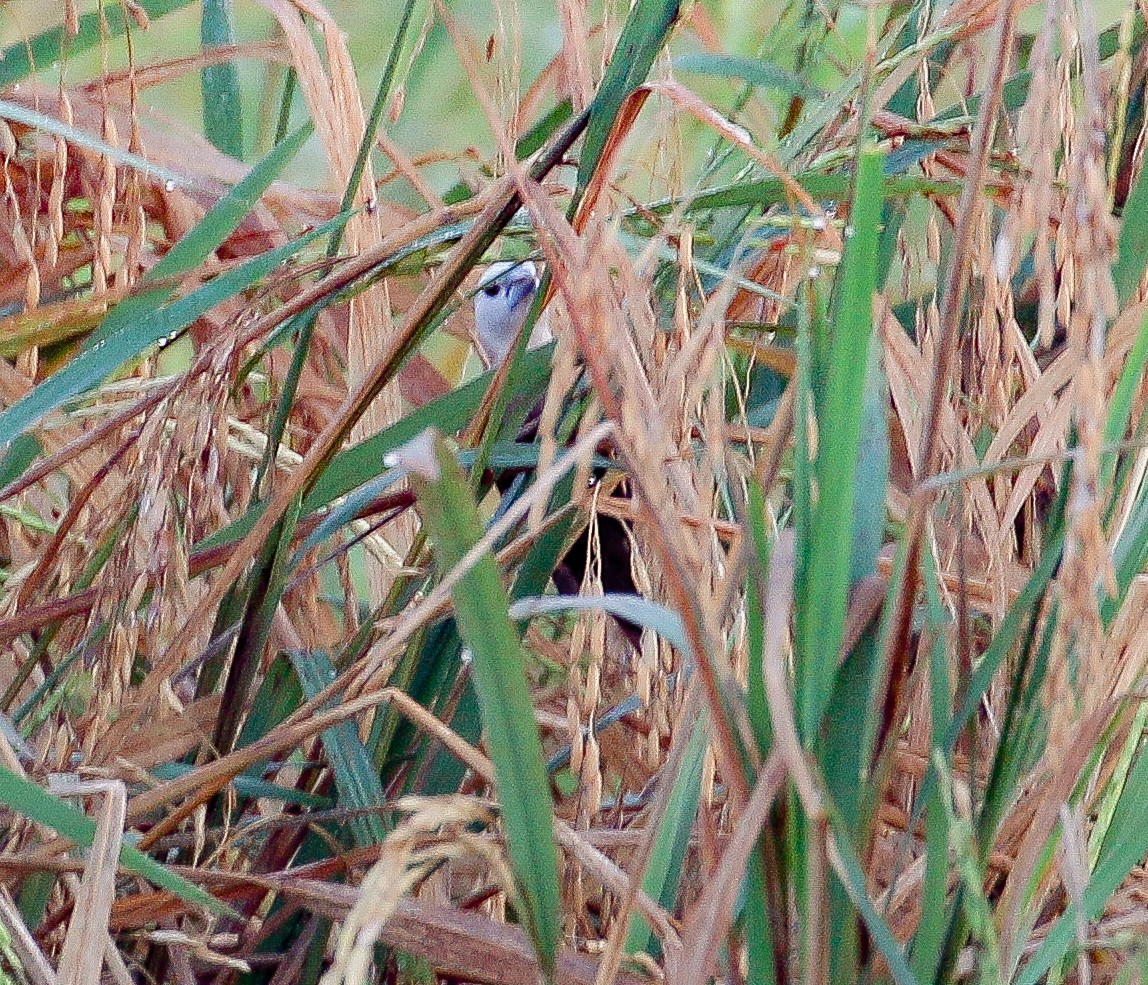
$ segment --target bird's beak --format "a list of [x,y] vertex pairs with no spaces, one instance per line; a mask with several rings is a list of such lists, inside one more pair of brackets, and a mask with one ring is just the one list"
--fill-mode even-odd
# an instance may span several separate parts
[[529,303],[537,287],[536,283],[528,278],[511,282],[507,288],[507,296],[511,309],[515,310],[524,303]]

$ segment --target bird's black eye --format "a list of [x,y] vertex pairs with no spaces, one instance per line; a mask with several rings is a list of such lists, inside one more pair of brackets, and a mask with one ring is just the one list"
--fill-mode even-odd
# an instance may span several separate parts
[[497,283],[491,283],[483,287],[483,293],[489,297],[497,297],[501,291],[501,284]]

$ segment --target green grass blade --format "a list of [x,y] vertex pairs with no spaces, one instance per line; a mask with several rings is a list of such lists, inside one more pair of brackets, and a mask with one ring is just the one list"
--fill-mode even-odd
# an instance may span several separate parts
[[[64,801],[50,794],[34,783],[0,766],[0,800],[15,812],[55,831],[61,836],[83,847],[91,846],[95,835],[97,825],[94,820]],[[125,867],[189,903],[206,908],[219,915],[235,915],[231,909],[189,881],[173,873],[137,849],[126,843],[121,846],[120,861]]]
[[[204,135],[221,151],[240,161],[243,156],[242,106],[238,70],[234,62],[230,60],[224,63],[204,66],[201,73],[202,106]],[[236,40],[231,0],[203,0],[201,24],[201,41],[204,49],[234,45]]]
[[0,119],[23,124],[41,132],[64,138],[69,143],[86,149],[102,156],[117,165],[136,170],[151,180],[169,184],[173,188],[194,186],[197,180],[188,175],[157,164],[134,152],[113,146],[99,137],[61,121],[57,118],[8,100],[0,99]]
[[24,473],[44,451],[40,441],[34,436],[25,434],[18,437],[8,445],[3,455],[0,459],[0,488],[4,487]]
[[994,677],[1020,637],[1033,612],[1037,611],[1053,574],[1060,564],[1065,536],[1063,529],[1059,529],[1051,537],[1040,562],[1009,610],[969,680],[963,703],[950,723],[945,742],[946,755],[955,749],[960,733],[976,713]]
[[[473,654],[473,677],[482,712],[485,734],[495,773],[511,864],[522,895],[527,926],[544,971],[553,975],[560,926],[557,852],[552,829],[552,803],[524,665],[525,654],[508,614],[509,600],[493,557],[487,552],[460,577],[451,592],[460,635]],[[483,527],[467,482],[443,439],[430,431],[401,449],[396,463],[408,469],[441,570],[445,574],[455,569],[483,535]]]
[[[923,901],[920,920],[912,943],[912,967],[919,980],[925,982],[933,980],[940,965],[949,913],[947,902],[949,870],[949,827],[938,784],[933,782],[925,792],[925,809],[926,869],[922,885]],[[931,705],[932,749],[941,751],[951,712],[950,679],[945,642],[947,616],[933,564],[924,564],[921,569],[926,602],[926,633],[931,636],[929,677]]]
[[1148,798],[1148,754],[1142,749],[1124,787],[1105,841],[1098,864],[1083,895],[1082,904],[1071,901],[1028,963],[1023,966],[1016,981],[1016,985],[1037,985],[1055,963],[1059,962],[1077,946],[1077,920],[1082,905],[1086,920],[1098,919],[1105,907],[1133,867],[1140,864],[1148,853],[1148,828],[1143,819],[1143,806]]
[[722,78],[739,79],[756,86],[806,98],[815,98],[821,95],[797,75],[773,63],[760,59],[704,53],[698,53],[675,58],[674,67],[678,71]]
[[766,510],[766,496],[755,476],[748,483],[748,526],[753,552],[747,572],[746,594],[748,651],[750,655],[747,671],[747,710],[758,747],[758,752],[764,761],[772,739],[772,727],[766,694],[762,661],[765,639],[765,602],[768,590],[766,578],[769,569],[773,546],[767,535]]
[[865,388],[872,322],[872,297],[875,290],[882,194],[881,154],[870,148],[860,154],[856,193],[850,221],[853,233],[848,237],[835,294],[831,339],[815,365],[827,378],[818,418],[820,447],[817,460],[818,500],[811,516],[809,544],[798,547],[808,558],[802,597],[807,601],[798,610],[796,645],[800,670],[799,721],[802,734],[807,741],[815,734],[830,699],[842,639],[850,571],[851,544]]
[[[705,713],[696,722],[682,761],[682,766],[675,780],[642,881],[642,887],[646,894],[671,911],[677,896],[683,862],[699,804],[702,772],[708,741]],[[631,924],[625,947],[626,954],[644,953],[655,955],[656,939],[644,918],[636,913],[631,916]]]
[[1125,307],[1133,297],[1148,266],[1148,181],[1142,168],[1124,205],[1118,250],[1118,259],[1112,271],[1120,306]]
[[764,835],[759,839],[757,847],[750,860],[746,883],[746,903],[744,915],[744,932],[747,953],[748,981],[758,985],[777,985],[777,958],[775,944],[776,929],[771,918],[772,909],[770,901],[766,867],[769,863],[768,843]]
[[[1148,361],[1148,315],[1147,313],[1126,360],[1110,402],[1104,437],[1105,443],[1114,444],[1124,440],[1131,418],[1133,403]],[[1114,454],[1104,465],[1105,486],[1109,485],[1116,468],[1116,458]]]
[[[308,793],[304,791],[272,782],[261,778],[260,767],[256,767],[235,777],[231,785],[240,798],[257,798],[278,801],[288,804],[293,804],[317,810],[327,810],[333,806],[332,800],[328,797]],[[170,781],[191,773],[197,767],[187,763],[166,763],[149,770],[152,776],[161,781]]]
[[[843,885],[869,932],[872,943],[885,959],[890,973],[896,985],[919,985],[905,957],[901,947],[888,925],[876,910],[869,896],[866,877],[860,859],[846,835],[839,833],[836,843],[839,852],[843,874]],[[835,822],[833,827],[840,832],[840,824]]]
[[[358,847],[382,843],[387,833],[386,825],[378,814],[368,812],[386,805],[386,796],[370,755],[360,739],[357,723],[346,721],[323,731],[322,740],[339,795],[339,805],[352,811],[348,826]],[[337,675],[336,668],[327,655],[319,651],[296,652],[289,655],[307,698],[311,699],[331,683]]]
[[[398,68],[399,59],[409,32],[417,5],[415,0],[406,0],[380,81],[373,104],[342,199],[341,211],[349,211],[354,205],[371,150],[375,145],[383,113],[389,102]],[[341,232],[332,236],[328,249],[328,256],[333,257],[338,254],[342,239]]]

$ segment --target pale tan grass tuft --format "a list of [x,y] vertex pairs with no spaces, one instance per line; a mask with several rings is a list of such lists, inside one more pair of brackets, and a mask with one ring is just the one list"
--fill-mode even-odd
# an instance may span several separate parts
[[368,872],[359,889],[357,900],[348,913],[340,931],[333,962],[320,981],[325,985],[361,985],[368,980],[377,940],[400,900],[431,873],[436,866],[465,852],[473,852],[495,865],[495,872],[508,890],[513,884],[509,872],[497,862],[497,856],[476,836],[467,833],[466,827],[478,823],[489,824],[492,819],[473,799],[454,796],[438,798],[408,798],[396,805],[409,814],[383,842],[379,859]]
[[123,838],[127,796],[124,784],[118,781],[83,782],[74,777],[56,776],[51,786],[55,793],[66,796],[102,795],[102,800],[95,835],[81,880],[73,884],[74,907],[62,948],[57,971],[59,985],[82,985],[99,979],[106,953],[111,952],[114,964],[118,956],[107,931],[108,920],[115,895],[116,870]]

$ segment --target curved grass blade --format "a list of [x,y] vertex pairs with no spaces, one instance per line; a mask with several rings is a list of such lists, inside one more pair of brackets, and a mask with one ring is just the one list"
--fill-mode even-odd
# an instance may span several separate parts
[[[509,600],[494,559],[487,550],[458,580],[451,591],[459,633],[473,655],[473,674],[506,830],[508,852],[523,904],[525,921],[544,972],[553,977],[560,926],[557,852],[552,827],[552,802],[524,666],[525,654],[508,614]],[[396,453],[396,463],[408,469],[441,570],[446,575],[461,564],[484,532],[468,483],[442,438],[429,430]]]
[[539,615],[563,612],[602,611],[655,632],[689,658],[690,649],[680,615],[668,607],[636,595],[621,593],[607,593],[601,596],[536,596],[517,599],[510,607],[510,617],[515,620],[524,620]]

